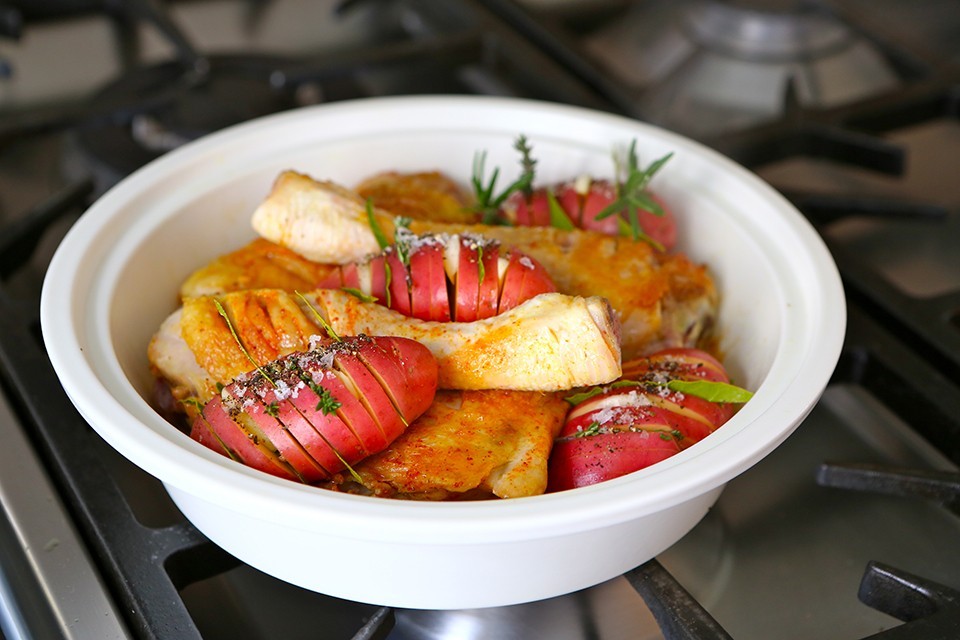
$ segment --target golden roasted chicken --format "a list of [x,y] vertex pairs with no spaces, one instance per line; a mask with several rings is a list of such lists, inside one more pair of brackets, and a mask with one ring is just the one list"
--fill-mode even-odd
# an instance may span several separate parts
[[[389,335],[411,338],[427,346],[438,362],[439,390],[432,405],[384,450],[319,484],[327,489],[403,499],[444,500],[536,495],[546,490],[549,453],[569,408],[558,391],[608,382],[620,376],[620,361],[665,347],[689,347],[710,339],[717,305],[717,293],[706,269],[683,255],[654,251],[648,244],[588,231],[478,225],[467,195],[442,173],[379,174],[361,183],[355,191],[294,172],[283,172],[253,217],[254,227],[263,237],[198,269],[181,286],[182,307],[163,323],[148,348],[152,370],[181,410],[195,420],[198,406],[218,398],[224,386],[260,365],[312,347],[328,327],[344,335]],[[486,238],[530,256],[549,273],[559,293],[542,293],[499,315],[469,322],[436,322],[408,317],[350,292],[316,287],[380,249],[364,200],[374,202],[373,223],[386,237],[396,237],[395,214],[410,217],[410,233]],[[363,401],[361,390],[351,388],[355,401]],[[355,270],[370,276],[369,266]]]

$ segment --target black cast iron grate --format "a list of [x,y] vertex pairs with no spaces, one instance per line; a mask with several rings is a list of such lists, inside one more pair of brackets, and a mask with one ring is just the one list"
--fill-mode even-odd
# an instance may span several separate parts
[[[234,567],[238,562],[208,541],[186,520],[162,527],[143,526],[133,514],[123,492],[98,455],[98,440],[64,395],[46,357],[39,333],[36,298],[11,297],[0,285],[0,360],[4,386],[61,488],[115,594],[129,615],[129,626],[142,638],[201,637],[179,594],[185,586]],[[941,340],[919,318],[904,316],[871,277],[863,275],[858,263],[837,259],[845,280],[856,292],[851,301],[850,336],[835,380],[859,383],[890,403],[891,407],[955,461],[960,461],[960,398],[952,374],[960,352],[949,339]],[[728,147],[741,161],[756,165],[772,157],[762,150],[789,140],[785,153],[823,152],[876,169],[898,171],[898,150],[857,133],[844,133],[851,124],[873,123],[879,129],[931,114],[956,113],[955,78],[931,83],[884,102],[824,115],[811,125],[807,115],[750,133]],[[864,601],[916,626],[893,629],[882,637],[947,637],[934,625],[945,620],[949,630],[956,630],[956,617],[941,613],[956,604],[956,594],[875,563],[867,569],[862,590]],[[627,573],[627,578],[647,602],[668,638],[708,639],[729,637],[655,560]],[[41,204],[0,235],[0,278],[6,280],[23,265],[50,223],[85,209],[95,188],[90,180],[81,180]],[[458,56],[470,51],[489,61],[491,30],[498,47],[530,47],[523,37],[524,23],[511,19],[518,32],[484,12],[483,34],[472,30],[460,38],[444,37],[397,47],[407,56],[432,55],[452,42]],[[90,126],[118,114],[96,100],[88,112],[75,105],[66,110],[6,121],[0,139],[7,141],[38,132]],[[390,62],[390,49],[321,61],[298,61],[284,68],[288,78],[318,80]],[[548,63],[552,79],[567,78],[551,99],[601,108],[617,103]],[[371,606],[357,626],[354,638],[384,638],[394,626],[393,611]],[[812,215],[841,215],[853,209],[872,211],[872,202],[812,201],[796,193],[793,199]],[[906,588],[909,601],[922,603],[908,610],[889,595]],[[890,327],[911,328],[908,343],[893,337]],[[539,74],[547,57],[534,51]],[[124,102],[120,119],[137,111]],[[180,47],[185,59],[196,61],[188,47]],[[473,3],[464,2],[473,11],[480,11]],[[940,355],[927,358],[929,349]],[[500,64],[512,56],[501,55]]]

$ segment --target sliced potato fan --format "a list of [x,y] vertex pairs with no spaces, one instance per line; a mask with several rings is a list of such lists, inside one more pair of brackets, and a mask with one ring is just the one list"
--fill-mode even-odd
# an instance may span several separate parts
[[306,352],[296,351],[233,379],[205,404],[194,420],[190,436],[214,451],[272,475],[308,483],[328,479],[366,457],[383,450],[429,407],[436,391],[436,364],[428,350],[415,341],[390,337],[353,337],[337,341],[328,340]]

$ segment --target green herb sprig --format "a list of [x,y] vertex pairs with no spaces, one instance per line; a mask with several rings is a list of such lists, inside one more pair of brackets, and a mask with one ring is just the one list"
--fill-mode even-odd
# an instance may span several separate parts
[[386,235],[379,223],[374,212],[372,200],[369,197],[365,202],[365,206],[369,225],[376,240],[381,249],[387,248],[390,244],[386,237]]
[[626,211],[628,220],[621,223],[621,233],[625,232],[635,240],[643,240],[663,251],[663,246],[643,231],[639,222],[639,210],[645,210],[662,217],[665,213],[660,205],[647,193],[647,187],[654,176],[669,160],[673,156],[672,152],[653,162],[645,169],[640,169],[636,148],[636,140],[632,140],[627,153],[626,166],[623,170],[618,170],[618,174],[626,174],[617,183],[617,198],[595,217],[599,220]]
[[236,330],[225,309],[219,300],[214,298],[214,303],[218,313],[224,320],[231,334],[243,355],[249,360],[260,374],[275,387],[277,386],[275,381],[251,355],[241,340]]
[[342,342],[342,339],[317,309],[312,302],[305,297],[300,291],[295,291],[295,293],[299,298],[311,311],[318,323],[324,330],[330,338],[338,342]]
[[499,214],[500,207],[509,196],[516,192],[522,192],[529,197],[532,194],[536,161],[532,156],[532,148],[529,144],[525,135],[520,134],[514,143],[514,147],[521,155],[521,173],[518,178],[497,195],[496,190],[496,184],[499,177],[499,167],[494,169],[488,181],[485,173],[486,151],[477,152],[474,157],[471,181],[476,201],[473,210],[481,215],[481,223],[491,225],[502,225],[506,223]]
[[336,412],[343,404],[336,399],[328,389],[316,383],[308,374],[304,373],[301,378],[307,385],[319,398],[316,409],[320,411],[325,415],[329,415]]
[[357,298],[364,302],[374,303],[378,301],[378,297],[368,294],[364,293],[363,291],[357,288],[349,287],[341,287],[341,290],[352,295]]
[[548,189],[546,193],[548,204],[548,208],[550,219],[550,226],[567,231],[573,230],[576,228],[574,223],[560,204],[552,190]]
[[598,421],[593,421],[585,429],[576,432],[572,434],[572,438],[580,438],[593,436],[601,434],[601,426]]

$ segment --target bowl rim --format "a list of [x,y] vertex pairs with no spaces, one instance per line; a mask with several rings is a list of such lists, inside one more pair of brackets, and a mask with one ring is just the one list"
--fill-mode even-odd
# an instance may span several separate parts
[[[247,515],[263,513],[268,520],[285,519],[291,526],[377,540],[387,539],[421,543],[464,544],[556,535],[629,520],[676,505],[686,495],[698,495],[723,484],[761,459],[789,435],[817,402],[839,357],[845,332],[846,308],[840,276],[825,244],[809,222],[782,196],[753,173],[702,144],[637,120],[578,107],[524,99],[477,96],[403,96],[345,101],[274,114],[217,132],[168,153],[130,175],[97,200],[69,231],[51,261],[41,296],[41,326],[50,359],[71,401],[96,431],[124,456],[159,479],[203,500],[242,505]],[[597,485],[566,492],[506,500],[457,503],[433,503],[379,499],[320,490],[272,477],[235,463],[197,444],[173,427],[161,434],[156,423],[146,424],[110,388],[140,396],[122,373],[106,326],[89,326],[92,313],[109,303],[111,262],[123,251],[110,246],[116,216],[141,193],[185,164],[245,139],[260,136],[277,127],[296,126],[346,114],[464,112],[473,108],[508,113],[520,111],[586,120],[664,141],[675,148],[695,153],[745,185],[780,215],[811,270],[803,275],[806,283],[817,286],[817,299],[808,300],[809,332],[803,344],[779,344],[769,372],[752,401],[712,437],[648,469]],[[758,422],[772,426],[760,434],[746,427]],[[683,472],[694,459],[702,469],[697,475]],[[202,495],[190,489],[202,485]]]

